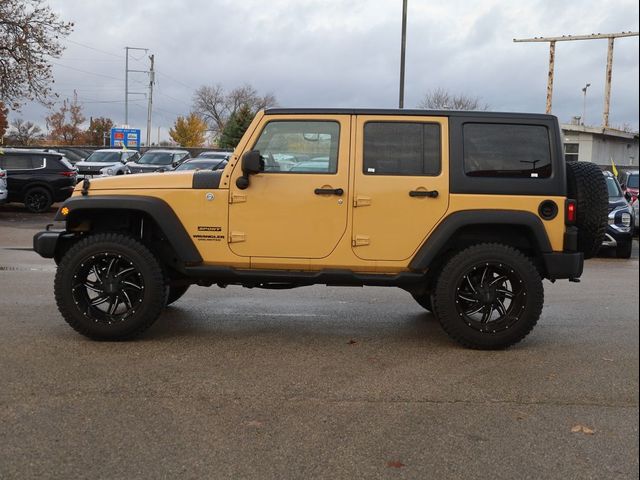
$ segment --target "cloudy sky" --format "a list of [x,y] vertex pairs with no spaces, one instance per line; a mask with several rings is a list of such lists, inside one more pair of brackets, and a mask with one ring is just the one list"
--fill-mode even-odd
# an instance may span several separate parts
[[[48,0],[63,19],[75,22],[75,30],[64,42],[67,48],[61,59],[55,60],[56,91],[63,97],[71,97],[75,88],[88,116],[108,116],[118,123],[124,122],[124,46],[145,47],[155,56],[158,75],[154,94],[153,141],[160,126],[162,140],[177,116],[189,113],[194,89],[201,85],[220,84],[229,89],[249,82],[261,93],[272,92],[283,107],[397,107],[398,97],[399,58],[402,0],[136,0]],[[548,61],[548,43],[512,43],[513,38],[630,31],[638,31],[638,0],[478,0],[409,0],[405,107],[416,107],[426,92],[437,87],[482,98],[495,111],[544,112]],[[602,115],[607,40],[557,43],[553,113],[563,122],[582,113],[582,87],[588,82],[586,124],[600,125]],[[615,47],[610,124],[638,127],[639,105],[638,37],[616,39]],[[131,96],[129,123],[144,130],[146,123],[146,98]],[[18,115],[42,124],[48,111],[37,105],[26,105]],[[144,70],[149,66],[146,52],[133,51],[130,68]],[[144,91],[147,80],[144,74],[130,74],[131,90]]]

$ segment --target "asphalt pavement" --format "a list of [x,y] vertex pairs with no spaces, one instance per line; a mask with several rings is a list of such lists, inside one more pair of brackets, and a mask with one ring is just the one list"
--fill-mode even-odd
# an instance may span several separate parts
[[52,214],[30,215],[17,208],[0,206],[0,479],[51,478],[131,479],[136,478],[350,479],[359,478],[446,479],[450,478],[535,479],[638,479],[638,387],[639,351],[638,306],[639,270],[637,240],[632,260],[601,258],[588,261],[581,283],[545,282],[546,303],[540,323],[525,341],[504,352],[482,352],[463,349],[448,339],[435,320],[400,289],[311,287],[280,291],[192,287],[140,340],[125,342],[92,342],[74,332],[58,314],[52,292],[55,265],[30,251],[32,234],[51,220]]

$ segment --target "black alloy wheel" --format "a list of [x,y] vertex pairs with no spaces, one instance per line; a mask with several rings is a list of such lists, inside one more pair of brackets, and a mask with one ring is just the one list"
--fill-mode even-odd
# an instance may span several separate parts
[[88,258],[78,266],[74,275],[74,283],[72,289],[74,301],[87,317],[99,322],[110,324],[123,321],[133,314],[142,301],[145,287],[142,274],[130,259],[120,254],[112,253],[99,253]]
[[70,326],[83,335],[96,340],[121,340],[131,338],[138,335],[150,327],[161,314],[167,299],[168,285],[158,258],[138,240],[128,235],[119,233],[100,233],[86,236],[70,247],[61,258],[55,277],[54,291],[59,311]]
[[24,199],[24,203],[27,210],[33,213],[41,213],[46,211],[52,206],[52,197],[48,190],[42,187],[35,187],[26,192]]
[[439,274],[433,299],[438,320],[450,337],[465,347],[480,349],[504,349],[520,341],[533,329],[541,314],[544,301],[544,291],[540,274],[532,260],[513,247],[500,244],[478,244],[460,251],[445,264]]

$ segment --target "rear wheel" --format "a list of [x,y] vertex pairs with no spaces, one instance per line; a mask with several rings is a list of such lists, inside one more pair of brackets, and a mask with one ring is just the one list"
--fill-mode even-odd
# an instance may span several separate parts
[[62,258],[55,277],[54,291],[59,311],[70,326],[83,335],[98,340],[116,340],[129,338],[138,335],[150,327],[160,314],[165,304],[166,288],[164,275],[157,259],[144,245],[129,236],[113,233],[105,233],[86,237],[71,247]]
[[27,191],[24,197],[24,203],[27,210],[33,213],[41,213],[49,210],[53,202],[51,193],[45,187],[33,187]]
[[466,249],[451,258],[443,268],[437,282],[435,294],[435,303],[440,323],[449,336],[465,347],[480,349],[501,349],[506,348],[520,341],[530,332],[537,322],[542,311],[544,295],[542,280],[536,268],[530,260],[514,248],[497,244],[480,244]]

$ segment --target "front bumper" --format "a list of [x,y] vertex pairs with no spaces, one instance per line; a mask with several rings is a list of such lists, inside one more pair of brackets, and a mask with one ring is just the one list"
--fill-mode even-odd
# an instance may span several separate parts
[[620,232],[610,226],[606,229],[605,239],[602,244],[602,247],[611,248],[615,248],[621,243],[627,243],[632,241],[633,237],[633,227],[627,232]]
[[44,258],[56,258],[56,254],[64,250],[63,244],[73,240],[76,235],[62,230],[47,230],[36,233],[33,238],[33,250]]
[[545,253],[542,255],[546,273],[546,278],[551,280],[564,279],[576,279],[580,277],[583,271],[584,263],[584,257],[582,252],[555,252],[553,253]]

